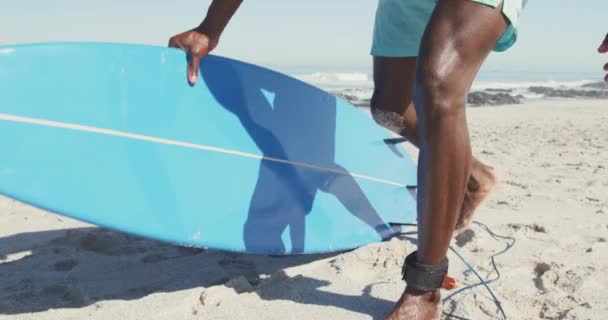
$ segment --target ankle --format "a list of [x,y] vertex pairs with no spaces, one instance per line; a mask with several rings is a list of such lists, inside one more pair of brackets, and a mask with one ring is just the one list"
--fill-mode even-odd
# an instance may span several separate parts
[[440,289],[438,289],[434,291],[422,291],[415,289],[407,287],[406,286],[405,293],[407,295],[409,295],[415,297],[420,297],[420,299],[426,302],[431,303],[439,303],[441,300],[441,293]]

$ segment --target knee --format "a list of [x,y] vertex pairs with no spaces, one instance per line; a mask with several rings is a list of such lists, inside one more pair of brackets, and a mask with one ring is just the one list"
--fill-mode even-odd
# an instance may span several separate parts
[[445,65],[442,66],[437,63],[422,62],[419,66],[419,71],[420,78],[419,83],[424,103],[424,116],[425,122],[433,121],[442,118],[463,115],[468,89],[463,83],[458,76],[448,70]]
[[405,120],[404,116],[392,111],[378,98],[376,94],[374,94],[370,104],[372,117],[376,123],[385,128],[395,133],[400,134],[405,129]]
[[371,113],[373,118],[376,123],[393,132],[397,134],[402,134],[404,130],[407,130],[404,117],[392,111],[388,111],[381,109],[372,109]]

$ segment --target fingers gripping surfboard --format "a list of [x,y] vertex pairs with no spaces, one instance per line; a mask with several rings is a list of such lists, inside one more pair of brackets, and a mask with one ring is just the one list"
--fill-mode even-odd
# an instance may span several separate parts
[[387,144],[390,133],[376,125],[366,113],[319,89],[287,76],[253,65],[216,56],[207,56],[201,63],[199,84],[188,86],[185,76],[186,63],[184,54],[177,50],[158,47],[115,44],[65,43],[5,47],[0,47],[0,161],[0,193],[47,210],[112,229],[183,245],[256,253],[288,254],[339,251],[378,241],[391,235],[390,222],[407,223],[415,220],[415,201],[406,187],[416,184],[416,168],[405,152]]

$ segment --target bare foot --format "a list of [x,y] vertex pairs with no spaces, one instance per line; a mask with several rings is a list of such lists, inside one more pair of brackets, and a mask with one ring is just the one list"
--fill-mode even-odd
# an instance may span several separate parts
[[406,288],[402,296],[392,311],[384,320],[439,320],[441,315],[440,290],[436,290],[435,292],[419,293],[413,292]]
[[493,168],[484,164],[473,157],[471,172],[462,206],[461,214],[456,225],[456,234],[457,234],[463,231],[468,227],[472,220],[476,209],[492,190],[496,183],[496,175]]

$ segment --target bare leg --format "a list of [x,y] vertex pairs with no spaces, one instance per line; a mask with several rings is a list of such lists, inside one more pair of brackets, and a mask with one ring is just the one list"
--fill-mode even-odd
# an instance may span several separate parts
[[[395,133],[404,137],[417,146],[419,141],[418,132],[418,124],[416,112],[413,106],[413,90],[417,57],[374,57],[374,92],[371,103],[372,114],[376,122]],[[461,212],[456,227],[460,231],[466,228],[471,221],[476,209],[494,187],[496,179],[493,169],[475,158],[472,158],[471,174],[469,178]]]
[[371,103],[371,110],[375,121],[386,128],[406,138],[415,145],[418,146],[418,127],[415,110],[413,107],[413,90],[415,77],[416,61],[416,57],[404,57],[400,58],[388,57],[374,57],[373,64],[374,91]]
[[[421,104],[417,105],[419,113],[419,135],[422,166],[419,166],[419,178],[423,180],[424,187],[419,194],[421,207],[422,223],[419,227],[419,236],[418,261],[424,264],[438,264],[444,259],[460,213],[471,170],[472,158],[465,112],[466,97],[472,83],[481,65],[508,25],[499,7],[495,9],[465,0],[440,0],[427,27],[422,41],[417,69],[417,87],[420,91]],[[406,288],[402,298],[388,318],[392,320],[397,319],[439,319],[439,314],[435,312],[440,302],[439,291],[422,293]]]

